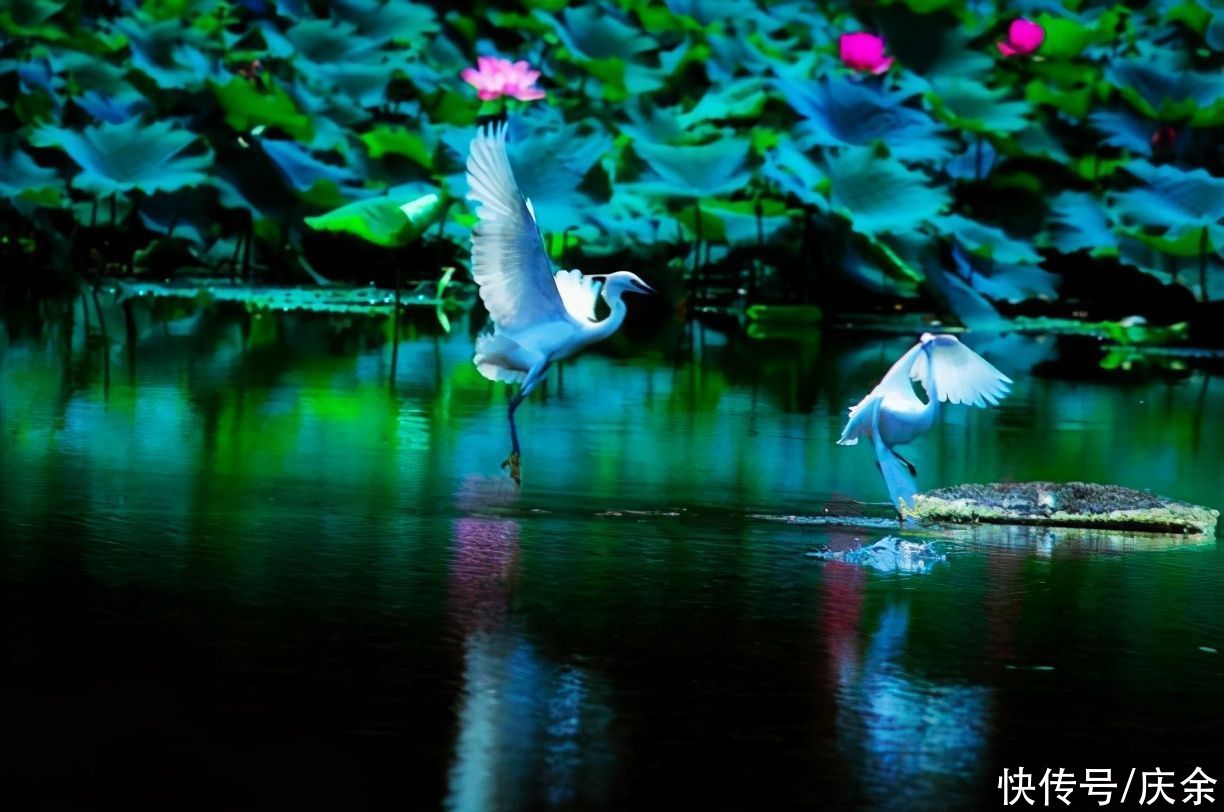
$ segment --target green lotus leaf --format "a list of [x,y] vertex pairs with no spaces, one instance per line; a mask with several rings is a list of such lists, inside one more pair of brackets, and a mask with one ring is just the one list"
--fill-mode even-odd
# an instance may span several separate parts
[[894,158],[882,155],[870,148],[854,148],[828,159],[828,174],[831,184],[830,201],[833,209],[848,219],[856,231],[871,235],[911,232],[940,214],[950,202],[946,189],[933,186],[925,174],[908,168]]
[[404,156],[428,169],[433,166],[433,151],[422,134],[402,126],[380,124],[370,131],[361,135],[360,139],[366,146],[371,158],[377,159],[389,154]]
[[380,246],[391,248],[404,246],[416,240],[432,223],[436,222],[443,209],[443,199],[437,194],[428,194],[404,204],[399,196],[390,195],[351,202],[322,215],[305,218],[306,224],[315,230],[348,233]]
[[40,128],[31,135],[30,143],[36,146],[62,148],[81,170],[72,180],[72,186],[96,196],[136,190],[149,194],[159,191],[170,191],[206,183],[213,160],[212,153],[186,155],[180,154],[195,143],[197,136],[168,121],[146,124],[134,118],[119,124],[102,123],[77,131],[51,126]]
[[0,11],[0,30],[15,37],[31,37],[51,41],[67,39],[67,35],[64,25],[52,20],[67,4],[65,0],[8,0],[4,9]]
[[236,131],[246,133],[258,126],[278,128],[297,140],[308,143],[314,138],[314,130],[310,118],[301,111],[285,91],[274,84],[268,92],[261,92],[254,83],[241,77],[234,77],[224,85],[211,83],[211,88],[220,106],[225,112],[225,120]]

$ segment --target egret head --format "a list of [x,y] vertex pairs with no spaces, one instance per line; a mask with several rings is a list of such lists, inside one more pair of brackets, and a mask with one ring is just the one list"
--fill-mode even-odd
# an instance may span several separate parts
[[606,301],[610,302],[621,297],[623,293],[629,292],[636,293],[653,294],[657,292],[635,274],[626,270],[605,275],[602,293]]

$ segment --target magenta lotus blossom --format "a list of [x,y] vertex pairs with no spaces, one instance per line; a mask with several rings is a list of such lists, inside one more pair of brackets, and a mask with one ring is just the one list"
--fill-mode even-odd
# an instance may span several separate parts
[[884,55],[884,40],[880,37],[863,32],[842,34],[839,40],[840,58],[845,65],[855,70],[881,74],[887,71],[895,59]]
[[462,71],[461,76],[465,81],[477,88],[479,99],[492,100],[507,96],[523,101],[543,99],[546,94],[534,85],[541,72],[532,70],[526,61],[513,62],[495,57],[481,56],[477,59],[478,69],[469,68]]
[[1005,56],[1029,55],[1037,51],[1045,39],[1045,29],[1039,24],[1024,18],[1019,18],[1010,23],[1007,40],[998,43],[999,50]]

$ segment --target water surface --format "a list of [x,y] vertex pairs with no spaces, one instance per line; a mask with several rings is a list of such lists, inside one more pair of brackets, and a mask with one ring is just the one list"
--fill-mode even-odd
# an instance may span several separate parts
[[[816,549],[851,549],[895,535],[869,449],[836,447],[845,411],[914,339],[832,332],[765,342],[697,327],[637,342],[631,334],[562,367],[520,412],[525,481],[520,492],[504,477],[506,392],[474,372],[469,334],[409,326],[392,368],[383,325],[286,315],[167,314],[143,307],[86,340],[81,314],[8,324],[0,359],[0,573],[2,580],[5,792],[53,806],[108,797],[132,803],[240,807],[293,803],[467,809],[802,806],[957,808],[1000,803],[995,783],[1002,768],[1156,768],[1224,773],[1224,561],[1218,546],[1178,539],[983,530],[939,545],[945,558],[901,571],[812,558]],[[1050,339],[967,336],[1018,383],[999,410],[949,409],[939,429],[911,447],[923,486],[1007,479],[1084,479],[1139,487],[1218,508],[1224,505],[1224,381],[1205,370],[1107,372],[1065,363],[1082,352]],[[866,524],[835,518],[849,511],[882,518]]]

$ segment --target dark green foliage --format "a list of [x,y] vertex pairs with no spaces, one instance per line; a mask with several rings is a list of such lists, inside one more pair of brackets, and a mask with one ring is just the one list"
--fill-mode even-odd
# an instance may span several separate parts
[[[130,0],[116,4],[15,0],[1,12],[0,190],[6,229],[27,234],[30,273],[45,273],[46,262],[79,268],[91,249],[132,272],[175,272],[152,242],[173,238],[193,270],[299,281],[312,265],[329,277],[387,281],[405,261],[422,278],[465,260],[473,214],[464,200],[466,147],[480,122],[506,115],[511,121],[511,162],[559,262],[640,269],[648,277],[690,273],[709,262],[759,300],[804,297],[921,296],[967,321],[1028,299],[1052,299],[1068,266],[1140,271],[1209,299],[1224,295],[1224,175],[1219,148],[1224,117],[1224,14],[1205,2],[1154,2],[1138,8],[1102,3],[1003,3],[960,0],[896,0],[872,11],[854,4],[769,3],[764,0],[610,0],[578,5],[542,0],[451,8],[397,0]],[[481,54],[526,61],[541,72],[542,101],[482,100],[458,75]],[[853,73],[838,58],[837,37],[856,30],[880,34],[896,64],[881,76]],[[1001,57],[995,45],[1021,14],[1045,27],[1046,40],[1034,56]],[[435,195],[427,229],[398,215],[398,206]]]

